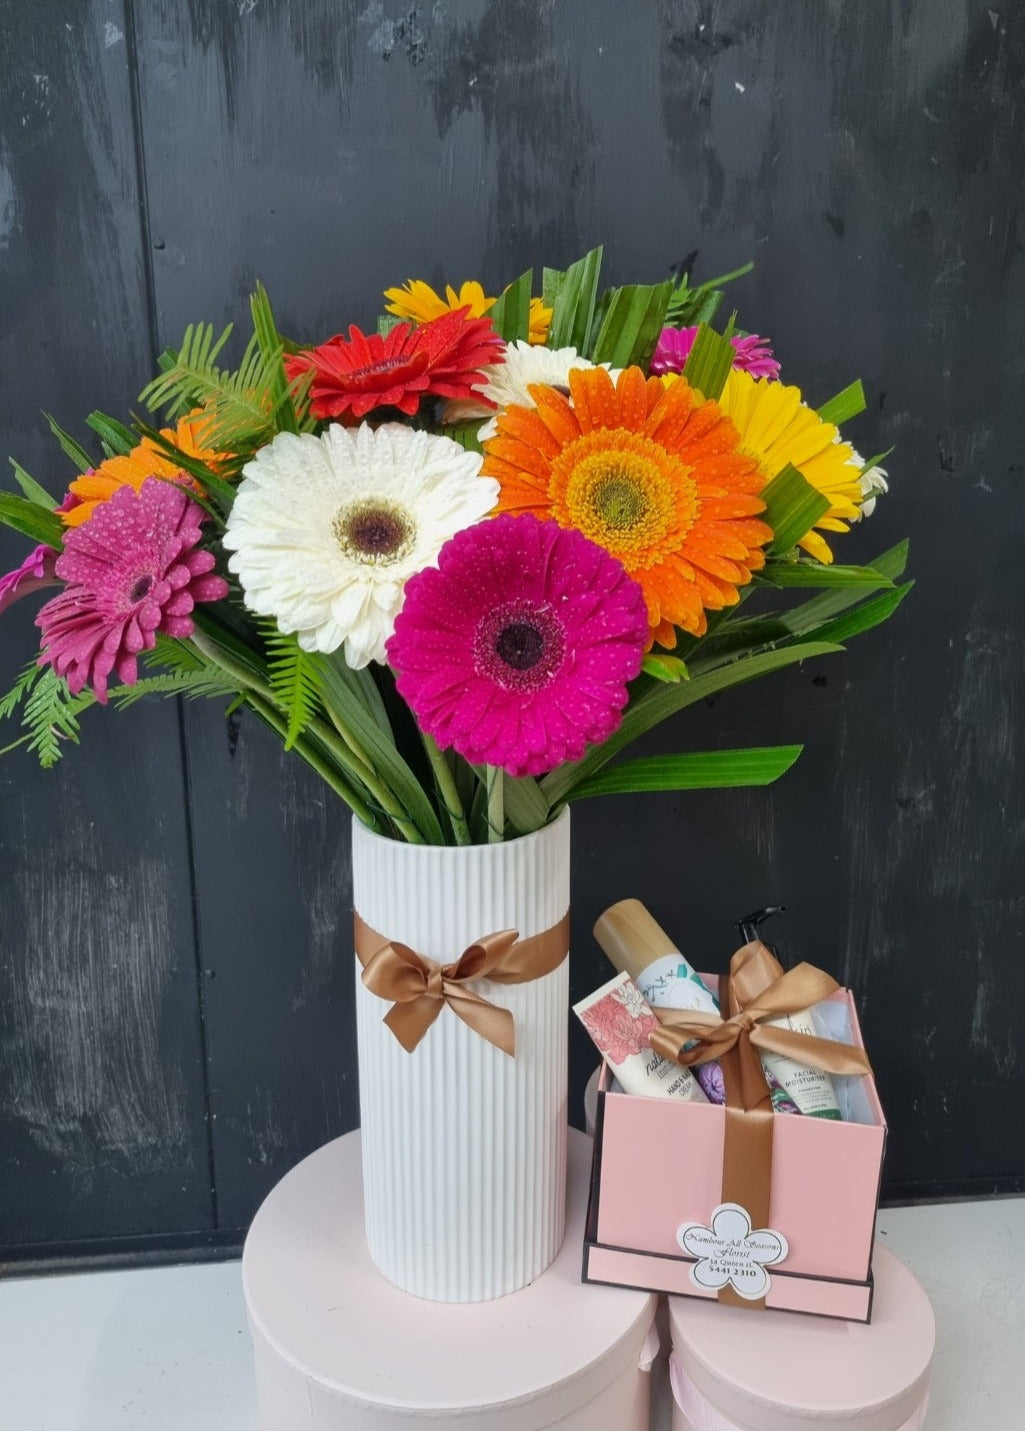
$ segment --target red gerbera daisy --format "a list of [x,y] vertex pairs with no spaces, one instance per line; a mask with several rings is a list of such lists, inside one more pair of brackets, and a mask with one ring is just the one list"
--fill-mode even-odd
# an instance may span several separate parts
[[420,325],[398,324],[385,336],[365,333],[351,325],[348,338],[338,334],[316,348],[285,358],[286,371],[290,381],[312,369],[311,412],[316,419],[345,418],[359,420],[375,408],[391,406],[410,416],[416,412],[424,396],[429,394],[447,398],[481,398],[477,390],[487,384],[481,368],[502,361],[504,345],[489,318],[470,319],[465,308]]

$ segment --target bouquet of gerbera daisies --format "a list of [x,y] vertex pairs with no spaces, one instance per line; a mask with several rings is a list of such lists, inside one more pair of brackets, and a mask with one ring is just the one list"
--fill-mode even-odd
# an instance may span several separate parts
[[37,613],[42,647],[0,705],[43,764],[53,764],[91,703],[127,705],[147,694],[212,696],[252,710],[375,830],[417,843],[465,843],[526,833],[547,823],[566,802],[598,793],[768,783],[797,758],[799,746],[620,759],[625,747],[659,721],[720,690],[827,651],[887,618],[903,596],[904,543],[868,567],[835,564],[829,542],[870,512],[886,481],[877,459],[863,461],[837,430],[865,406],[858,382],[816,409],[785,383],[765,339],[714,325],[725,279],[694,286],[686,279],[600,291],[598,249],[565,270],[545,270],[539,299],[529,271],[492,299],[474,282],[440,296],[419,280],[385,292],[387,312],[369,334],[356,327],[312,347],[282,339],[263,288],[252,297],[253,335],[235,370],[220,361],[230,333],[192,325],[139,399],[168,426],[88,416],[102,459],[54,425],[56,437],[78,472],[60,500],[14,463],[21,495],[0,492],[0,519],[38,543],[19,569],[0,580],[0,608],[42,587],[58,587]]

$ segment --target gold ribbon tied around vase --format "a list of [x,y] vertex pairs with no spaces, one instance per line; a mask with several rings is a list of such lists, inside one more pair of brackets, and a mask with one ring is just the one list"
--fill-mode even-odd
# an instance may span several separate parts
[[[857,1076],[872,1073],[865,1049],[768,1025],[767,1021],[807,1010],[841,988],[826,972],[804,962],[786,972],[763,942],[753,941],[740,948],[731,959],[729,974],[719,979],[720,1015],[697,1011],[655,1010],[662,1023],[650,1036],[651,1047],[663,1057],[687,1067],[718,1058],[722,1069],[726,1094],[722,1202],[738,1203],[748,1211],[753,1228],[769,1228],[774,1111],[759,1052],[775,1053],[832,1074]],[[728,1284],[719,1291],[719,1301],[748,1306],[759,1305],[739,1298]]]
[[354,917],[354,948],[362,966],[362,982],[369,991],[393,1004],[383,1020],[406,1051],[412,1053],[446,1004],[472,1030],[510,1056],[515,1056],[515,1025],[512,1013],[475,993],[468,985],[482,979],[507,984],[530,982],[555,970],[567,956],[569,943],[569,912],[557,924],[533,936],[521,939],[514,929],[485,935],[470,944],[455,960],[443,965],[375,931],[356,913]]

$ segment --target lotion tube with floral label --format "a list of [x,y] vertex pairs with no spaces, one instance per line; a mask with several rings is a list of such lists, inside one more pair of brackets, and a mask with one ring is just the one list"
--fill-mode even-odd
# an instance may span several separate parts
[[650,1047],[649,1036],[658,1026],[658,1020],[629,975],[623,972],[573,1007],[596,1046],[613,1070],[619,1083],[627,1093],[650,1096],[681,1098],[687,1101],[707,1103],[708,1099],[689,1069],[661,1057]]

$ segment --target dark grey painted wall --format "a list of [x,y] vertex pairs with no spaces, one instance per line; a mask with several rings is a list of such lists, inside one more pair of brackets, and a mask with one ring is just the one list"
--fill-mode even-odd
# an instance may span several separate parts
[[[1020,573],[1025,475],[1022,441],[1025,127],[1025,15],[994,0],[793,0],[785,6],[670,0],[627,7],[609,0],[346,4],[333,0],[0,1],[0,428],[4,448],[56,485],[72,475],[45,434],[42,406],[72,427],[93,407],[128,411],[158,351],[193,318],[244,319],[246,293],[262,276],[288,332],[316,338],[376,314],[380,289],[410,276],[501,284],[530,264],[560,264],[604,240],[609,281],[654,280],[694,248],[701,277],[755,257],[756,272],[735,287],[745,322],[771,335],[788,372],[820,400],[859,374],[872,398],[852,434],[865,453],[895,444],[893,493],[844,549],[863,560],[910,532],[918,588],[892,623],[840,656],[734,693],[656,733],[649,749],[803,740],[806,755],[772,791],[582,804],[576,814],[574,992],[594,986],[601,968],[588,929],[608,898],[640,895],[698,961],[717,968],[732,949],[731,920],[756,904],[782,898],[792,909],[780,939],[856,987],[892,1131],[886,1178],[890,1197],[978,1193],[1025,1188],[1025,1130],[1021,1117],[1025,810],[1020,757],[1025,649]],[[345,811],[248,720],[230,730],[214,708],[166,705],[85,719],[85,746],[48,775],[17,754],[0,764],[0,1248],[9,1260],[232,1245],[272,1182],[309,1149],[357,1122],[348,930],[349,862]],[[33,644],[32,613],[19,606],[0,623],[0,683],[5,690]],[[594,1060],[573,1030],[575,1097]],[[23,544],[1,533],[0,558],[19,559]]]

